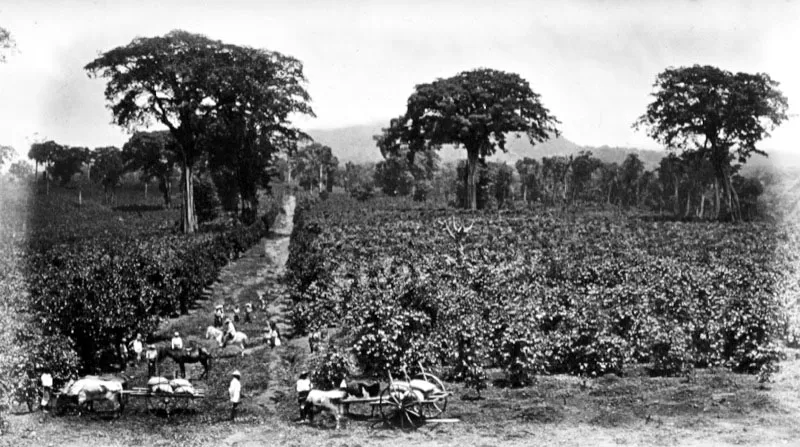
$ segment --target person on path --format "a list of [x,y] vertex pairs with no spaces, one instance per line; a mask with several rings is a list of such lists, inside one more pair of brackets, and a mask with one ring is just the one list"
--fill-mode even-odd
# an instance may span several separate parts
[[157,368],[158,352],[154,344],[149,344],[145,355],[148,365],[148,377],[157,377]]
[[220,327],[223,325],[224,315],[223,305],[222,304],[218,304],[215,308],[214,315],[214,327]]
[[307,397],[313,386],[308,376],[309,375],[307,371],[303,371],[299,376],[299,378],[296,383],[297,398],[299,406],[301,422],[308,421],[308,413],[310,409],[307,409],[306,402]]
[[182,338],[180,336],[179,332],[176,331],[171,341],[171,348],[174,350],[179,349],[177,350],[182,350],[184,346]]
[[245,310],[244,321],[246,323],[250,323],[252,322],[251,315],[253,311],[253,307],[251,302],[247,302],[245,306]]
[[137,333],[136,337],[131,343],[131,350],[133,351],[134,355],[135,364],[137,365],[140,363],[143,351],[143,344],[141,334]]
[[53,381],[52,375],[45,369],[42,374],[40,379],[42,388],[42,394],[41,407],[44,412],[48,412],[52,393]]
[[241,386],[240,379],[241,373],[236,369],[231,375],[233,376],[228,389],[230,400],[232,404],[231,411],[231,421],[235,421],[238,406],[240,402],[241,396]]
[[233,321],[237,323],[240,321],[240,308],[237,304],[234,309],[234,314]]
[[223,347],[227,344],[228,340],[233,340],[234,336],[235,336],[236,330],[233,323],[230,319],[226,319],[224,324],[224,328]]
[[281,346],[280,332],[279,332],[276,321],[270,321],[269,323],[271,335],[271,339],[270,343],[272,347],[277,347]]
[[129,354],[127,346],[127,340],[124,336],[119,343],[119,353],[118,351],[119,359],[120,369],[124,370],[127,365],[129,358]]

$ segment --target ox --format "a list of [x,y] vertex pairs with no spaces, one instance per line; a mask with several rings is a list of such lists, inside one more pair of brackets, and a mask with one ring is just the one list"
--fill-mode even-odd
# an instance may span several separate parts
[[[112,411],[118,414],[124,409],[123,390],[127,382],[127,378],[112,376],[86,376],[80,379],[68,382],[62,390],[62,396],[59,398],[65,398],[78,404],[79,415],[82,409],[94,410],[94,403],[98,402],[102,403],[107,402],[111,403]],[[62,411],[64,402],[59,402],[56,407]]]
[[307,396],[304,411],[308,416],[309,421],[312,423],[315,413],[326,410],[332,413],[336,422],[336,429],[340,429],[340,413],[339,406],[340,402],[348,397],[347,389],[341,389],[326,391],[312,389]]

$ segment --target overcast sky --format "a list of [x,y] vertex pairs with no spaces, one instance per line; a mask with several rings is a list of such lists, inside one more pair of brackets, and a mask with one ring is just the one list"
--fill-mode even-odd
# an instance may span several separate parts
[[[645,111],[656,75],[666,67],[708,63],[730,71],[765,72],[779,82],[794,115],[800,106],[800,2],[794,1],[547,1],[329,1],[140,1],[73,1],[1,0],[0,25],[10,31],[18,48],[0,68],[0,144],[9,144],[25,155],[32,140],[52,139],[64,144],[93,147],[123,144],[129,136],[110,123],[111,117],[103,98],[104,79],[89,79],[82,67],[102,52],[129,43],[134,37],[162,35],[176,28],[203,34],[214,39],[282,52],[302,60],[317,118],[295,121],[304,128],[328,128],[386,120],[403,113],[406,101],[416,85],[482,66],[517,73],[526,78],[545,104],[562,122],[564,136],[579,144],[659,148],[641,132],[631,129],[632,122]],[[793,151],[800,136],[800,119],[794,116],[762,144],[762,148]]]

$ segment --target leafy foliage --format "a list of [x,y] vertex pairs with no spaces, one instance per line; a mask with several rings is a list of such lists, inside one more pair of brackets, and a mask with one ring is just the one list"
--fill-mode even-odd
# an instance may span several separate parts
[[526,210],[468,214],[474,225],[464,243],[464,260],[458,261],[457,248],[435,223],[450,216],[451,210],[424,208],[414,202],[385,198],[359,203],[335,193],[325,202],[308,203],[297,214],[288,267],[296,320],[301,327],[315,321],[341,321],[359,366],[378,375],[423,361],[478,389],[485,386],[486,368],[501,367],[511,384],[531,384],[538,374],[564,372],[588,376],[625,372],[626,366],[643,361],[654,374],[687,374],[693,367],[719,365],[745,372],[768,374],[775,366],[780,351],[769,347],[787,334],[786,309],[777,298],[797,268],[798,245],[776,256],[781,241],[794,231],[765,223],[730,226],[714,223],[649,222],[625,215],[597,213],[535,214]]
[[738,198],[731,184],[731,163],[735,160],[743,164],[752,153],[766,154],[755,147],[758,142],[769,136],[770,132],[788,118],[787,114],[788,100],[778,89],[778,83],[765,74],[732,73],[712,66],[695,65],[690,67],[669,68],[658,75],[655,84],[654,102],[648,105],[646,113],[637,120],[633,127],[645,128],[650,136],[671,150],[696,153],[697,158],[707,160],[713,168],[713,175],[724,193],[733,219],[740,220]]
[[467,152],[467,175],[463,178],[468,199],[467,208],[476,209],[477,161],[495,153],[498,148],[505,151],[506,135],[510,133],[524,133],[533,144],[544,141],[559,133],[556,127],[559,122],[541,103],[540,96],[532,91],[528,83],[518,75],[490,69],[478,69],[460,73],[452,77],[416,86],[415,91],[409,98],[405,114],[393,120],[377,139],[378,146],[383,154],[396,154],[408,149],[411,163],[416,153],[439,148],[443,145],[451,144],[464,147]]

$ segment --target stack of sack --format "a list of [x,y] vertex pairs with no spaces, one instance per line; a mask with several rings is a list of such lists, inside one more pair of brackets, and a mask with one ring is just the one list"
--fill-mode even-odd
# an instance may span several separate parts
[[186,379],[177,378],[170,381],[169,383],[174,393],[179,394],[195,394],[195,390],[192,384]]
[[150,389],[151,393],[164,393],[173,394],[174,392],[173,388],[170,384],[169,380],[163,377],[152,377],[148,380],[147,385]]

